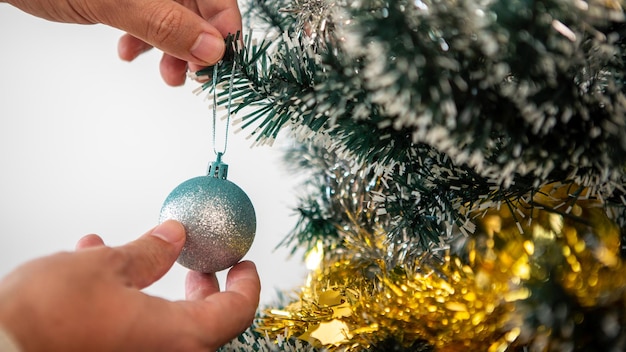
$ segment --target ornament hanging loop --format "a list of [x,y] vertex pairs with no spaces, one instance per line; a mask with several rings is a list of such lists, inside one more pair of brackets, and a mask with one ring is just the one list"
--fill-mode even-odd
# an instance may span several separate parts
[[228,169],[228,165],[222,162],[221,158],[223,154],[224,153],[218,152],[217,153],[217,158],[214,162],[210,163],[207,172],[207,176],[222,179],[226,179],[227,177]]
[[233,84],[235,73],[235,60],[232,61],[232,68],[228,86],[227,107],[227,114],[225,124],[225,131],[224,142],[222,150],[218,151],[216,147],[216,135],[217,113],[217,97],[218,67],[224,61],[222,60],[213,66],[212,84],[213,96],[212,113],[213,111],[212,122],[212,141],[214,153],[218,156],[218,160],[226,153],[228,138],[228,134],[230,122],[232,101]]

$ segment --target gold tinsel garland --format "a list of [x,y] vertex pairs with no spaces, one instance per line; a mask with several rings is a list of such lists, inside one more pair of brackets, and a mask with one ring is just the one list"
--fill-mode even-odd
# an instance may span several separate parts
[[[473,215],[477,230],[460,252],[438,258],[428,254],[386,269],[384,256],[389,254],[386,246],[384,229],[365,231],[356,224],[351,228],[343,230],[344,246],[328,250],[317,268],[311,271],[298,300],[281,309],[266,310],[258,325],[259,330],[271,336],[297,337],[316,346],[338,351],[357,351],[366,349],[390,338],[408,347],[418,341],[424,341],[439,351],[503,351],[516,346],[532,346],[534,350],[551,350],[553,327],[528,324],[524,317],[536,307],[532,302],[542,299],[532,290],[540,285],[556,284],[582,307],[590,308],[624,302],[626,283],[626,270],[620,255],[620,231],[608,215],[602,201],[594,198],[589,189],[569,185],[558,184],[546,186],[526,199],[511,199],[480,210],[468,211],[468,215]],[[577,317],[579,323],[585,317]]]

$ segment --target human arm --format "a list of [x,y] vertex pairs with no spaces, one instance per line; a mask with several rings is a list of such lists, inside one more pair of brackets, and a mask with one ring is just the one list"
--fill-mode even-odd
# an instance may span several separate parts
[[190,272],[186,282],[187,300],[174,302],[148,295],[141,291],[166,273],[176,259],[184,243],[184,228],[176,221],[167,221],[134,241],[119,247],[106,247],[98,236],[89,235],[79,241],[77,251],[60,253],[28,262],[11,273],[0,282],[0,327],[8,332],[24,352],[41,350],[52,351],[86,350],[93,351],[136,351],[140,350],[161,351],[201,351],[214,350],[236,336],[252,323],[259,300],[260,284],[254,263],[245,261],[237,264],[228,273],[225,291],[220,292],[215,275]]

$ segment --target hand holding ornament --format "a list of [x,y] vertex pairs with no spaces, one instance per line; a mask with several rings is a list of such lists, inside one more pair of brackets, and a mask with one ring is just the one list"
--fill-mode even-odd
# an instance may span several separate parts
[[189,272],[186,284],[186,300],[174,302],[145,294],[141,290],[154,282],[167,272],[179,255],[185,241],[184,227],[176,221],[165,221],[136,240],[120,247],[107,247],[97,235],[84,236],[78,243],[76,251],[56,254],[31,261],[18,268],[0,281],[0,346],[3,329],[22,351],[172,351],[176,350],[193,351],[213,350],[235,337],[251,324],[259,301],[260,281],[254,264],[246,261],[238,263],[229,271],[225,291],[221,292],[215,275]]

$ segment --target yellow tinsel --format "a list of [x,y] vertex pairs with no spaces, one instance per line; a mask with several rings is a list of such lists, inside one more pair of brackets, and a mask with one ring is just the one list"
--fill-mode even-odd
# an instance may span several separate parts
[[385,267],[384,256],[387,250],[383,228],[373,233],[360,229],[357,223],[349,230],[344,230],[345,247],[328,252],[317,268],[312,270],[300,293],[300,299],[281,309],[266,310],[257,328],[271,336],[297,337],[316,346],[338,351],[358,351],[366,349],[390,338],[407,347],[422,340],[439,351],[504,351],[517,345],[531,345],[537,350],[550,350],[551,326],[529,326],[525,321],[533,294],[533,288],[542,283],[552,282],[560,286],[583,307],[591,307],[623,301],[626,284],[626,268],[619,254],[620,244],[619,229],[606,214],[601,201],[594,199],[589,190],[570,185],[550,185],[526,199],[512,199],[477,213],[469,212],[477,226],[477,231],[467,242],[463,252],[438,258],[426,255],[390,268]]

